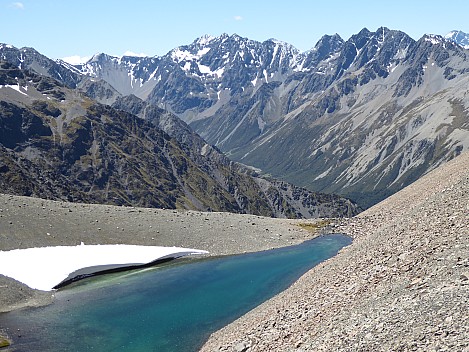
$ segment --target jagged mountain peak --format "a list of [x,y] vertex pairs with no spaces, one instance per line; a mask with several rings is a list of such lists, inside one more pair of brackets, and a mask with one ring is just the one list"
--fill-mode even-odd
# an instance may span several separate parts
[[380,27],[374,32],[369,31],[366,27],[357,34],[353,35],[343,44],[338,61],[335,77],[339,78],[347,71],[353,71],[361,68],[366,65],[373,65],[373,71],[380,76],[386,75],[387,68],[397,63],[397,61],[403,59],[408,47],[415,41],[403,32],[399,31],[391,30],[385,27]]
[[339,34],[336,33],[332,35],[325,35],[321,37],[314,47],[315,50],[319,50],[319,48],[326,46],[330,46],[336,48],[333,50],[336,50],[340,48],[345,42]]
[[370,35],[372,32],[367,28],[366,27],[362,28],[357,34],[352,35],[352,37],[361,37]]
[[87,63],[97,62],[105,60],[115,60],[119,59],[118,57],[114,56],[104,53],[96,53],[89,59]]
[[447,39],[441,35],[435,34],[426,34],[420,39],[435,45],[441,44],[444,43],[449,42],[451,41]]
[[443,37],[446,37],[444,38],[450,40],[462,46],[466,49],[469,49],[469,34],[459,30],[453,30]]
[[314,47],[309,53],[318,53],[316,54],[321,60],[329,55],[340,50],[343,46],[345,42],[340,36],[340,35],[336,33],[333,35],[325,35],[321,37]]
[[435,47],[445,49],[443,50],[459,51],[465,47],[461,45],[461,44],[451,39],[441,35],[435,34],[426,34],[423,36],[417,42],[417,43],[422,44],[428,44]]
[[76,87],[76,85],[81,79],[77,73],[59,62],[51,59],[40,53],[35,48],[27,47],[18,48],[9,44],[0,44],[0,59],[9,62],[22,69],[32,69],[39,73],[59,80],[63,83],[71,87]]
[[415,46],[417,50],[417,53],[421,52],[425,52],[425,56],[429,57],[431,53],[439,63],[441,67],[445,63],[447,63],[449,59],[455,55],[461,57],[464,61],[466,55],[463,47],[452,40],[445,37],[441,35],[430,34],[426,34],[416,42]]
[[[200,45],[206,45],[210,43],[212,41],[216,39],[217,38],[213,36],[208,34],[205,34],[195,40],[194,43],[196,43]],[[222,36],[229,36],[226,34],[222,34]]]
[[0,50],[10,49],[11,50],[17,50],[19,49],[14,46],[10,44],[4,43],[0,43]]
[[14,48],[14,46],[10,44],[4,43],[0,43],[0,49],[3,49],[4,47],[9,48]]
[[[44,55],[40,54],[37,50],[31,47],[24,47],[18,48],[13,45],[4,43],[0,43],[0,50],[4,51],[9,52],[14,55],[22,55],[27,54],[31,56],[40,57],[48,59]],[[22,60],[24,59],[19,59]]]
[[382,27],[378,28],[375,32],[370,31],[365,27],[358,33],[351,36],[347,41],[347,43],[353,43],[359,51],[363,47],[371,42],[371,43],[375,45],[384,43],[388,39],[388,35],[391,34],[403,33],[403,32],[392,30],[386,27]]
[[276,45],[284,47],[294,51],[299,51],[298,49],[291,44],[281,40],[279,40],[275,38],[269,38],[263,42],[263,44],[268,43],[272,43]]

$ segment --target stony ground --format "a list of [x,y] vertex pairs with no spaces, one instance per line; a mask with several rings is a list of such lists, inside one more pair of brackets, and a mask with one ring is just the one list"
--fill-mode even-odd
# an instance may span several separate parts
[[355,241],[335,257],[314,268],[289,289],[211,336],[201,351],[435,351],[469,351],[469,152],[432,172],[409,187],[356,217],[340,224],[340,230],[353,236]]
[[[39,199],[0,194],[0,250],[47,246],[89,244],[125,244],[175,246],[208,250],[211,255],[231,254],[249,251],[257,251],[299,243],[314,235],[297,226],[301,221],[282,219],[274,219],[256,216],[224,213],[208,213],[189,211],[180,211],[81,204],[47,201]],[[50,303],[52,294],[34,291],[19,283],[0,275],[0,312],[32,305]]]

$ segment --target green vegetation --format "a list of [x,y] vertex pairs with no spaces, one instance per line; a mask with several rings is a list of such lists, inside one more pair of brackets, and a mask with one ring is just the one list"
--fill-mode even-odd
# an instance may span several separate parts
[[0,335],[0,348],[9,347],[11,344],[11,342],[6,338]]
[[321,229],[329,225],[332,221],[331,219],[321,219],[314,222],[303,222],[298,224],[298,226],[310,232],[315,233],[316,233]]

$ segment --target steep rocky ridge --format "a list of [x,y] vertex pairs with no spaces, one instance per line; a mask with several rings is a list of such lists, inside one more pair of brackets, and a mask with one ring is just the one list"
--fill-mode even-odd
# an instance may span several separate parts
[[[197,165],[206,173],[211,176],[233,195],[238,203],[249,209],[253,208],[250,199],[244,195],[250,190],[260,194],[267,200],[270,209],[273,209],[273,215],[277,217],[318,217],[328,214],[332,216],[350,216],[359,209],[347,200],[336,196],[308,191],[285,182],[259,176],[257,172],[238,163],[231,161],[216,148],[208,144],[185,123],[174,115],[151,104],[145,102],[133,95],[120,98],[112,105],[113,107],[125,110],[146,120],[150,121],[170,136],[176,139],[184,150]],[[233,173],[238,177],[232,177]],[[243,185],[244,189],[238,186]]]
[[[360,82],[367,75],[367,67],[361,70],[361,75],[348,74],[322,93],[318,98],[306,103],[257,140],[248,148],[241,148],[232,157],[313,189],[346,194],[364,206],[368,206],[393,193],[415,180],[425,173],[469,148],[469,128],[467,86],[469,77],[466,73],[466,52],[460,47],[436,37],[425,37],[407,47],[407,59],[402,63],[392,63],[382,77],[377,76],[366,84]],[[286,154],[290,157],[279,160],[272,156]],[[260,158],[266,154],[273,157]]]
[[79,71],[75,67],[60,60],[56,61],[49,58],[39,53],[33,48],[26,47],[19,49],[11,45],[0,43],[0,60],[11,63],[21,69],[31,69],[38,73],[55,79],[70,87],[75,87],[83,78]]
[[[232,163],[198,137],[179,119],[157,108],[146,105],[144,119],[125,111],[99,104],[75,90],[70,89],[51,78],[26,70],[22,70],[11,64],[3,63],[0,72],[0,100],[1,190],[8,193],[74,201],[127,205],[224,211],[286,217],[337,216],[354,214],[358,209],[348,200],[335,196],[316,195],[304,190],[300,191],[292,186],[285,186],[290,191],[294,189],[295,196],[289,197],[278,192],[277,197],[270,195],[277,186],[273,182],[265,191],[247,170]],[[166,126],[168,132],[175,131],[173,138],[159,127]],[[215,157],[206,157],[213,152]]]

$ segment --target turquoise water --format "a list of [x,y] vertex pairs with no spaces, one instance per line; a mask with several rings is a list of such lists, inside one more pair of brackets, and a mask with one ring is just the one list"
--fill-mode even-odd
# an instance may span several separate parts
[[0,315],[0,327],[7,329],[17,351],[183,351],[196,351],[213,331],[217,330],[288,287],[305,272],[322,261],[336,254],[339,249],[351,242],[350,238],[340,235],[328,235],[295,246],[254,253],[232,256],[174,261],[158,267],[136,271],[113,274],[87,279],[57,292],[55,303],[46,307],[24,310]]

